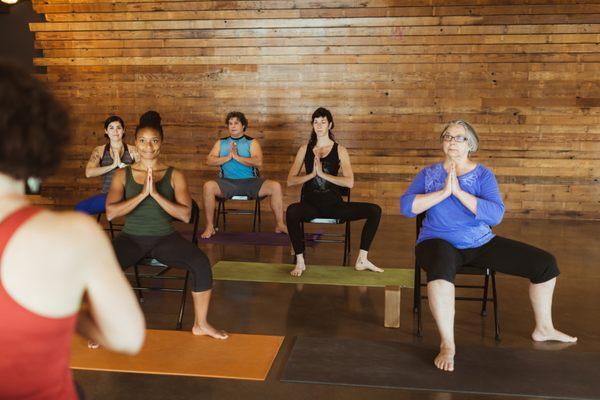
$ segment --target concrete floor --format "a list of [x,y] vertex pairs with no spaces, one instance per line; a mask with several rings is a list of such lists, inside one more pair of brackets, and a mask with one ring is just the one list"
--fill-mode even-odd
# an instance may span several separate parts
[[[74,371],[75,378],[85,391],[87,399],[341,399],[499,399],[503,396],[327,385],[282,383],[279,378],[296,336],[323,336],[437,344],[438,336],[428,308],[424,308],[424,338],[416,338],[412,307],[412,290],[403,290],[401,329],[383,328],[383,289],[373,288],[366,289],[323,286],[306,286],[228,282],[215,282],[210,319],[215,326],[236,333],[285,335],[285,341],[265,382],[82,371]],[[600,351],[600,325],[597,321],[600,309],[600,222],[507,220],[495,229],[496,233],[542,247],[556,255],[562,272],[555,293],[554,312],[555,326],[578,337],[580,342],[564,351]],[[457,302],[456,327],[457,352],[464,346],[478,345],[517,348],[533,348],[535,344],[528,338],[534,326],[527,293],[528,281],[499,274],[497,279],[502,337],[500,344],[494,340],[492,312],[486,318],[479,315],[480,304],[473,302]],[[413,268],[414,221],[392,216],[384,217],[370,255],[373,262],[384,268]],[[291,262],[289,247],[243,246],[200,245],[213,261],[230,260],[273,262]],[[173,329],[177,318],[177,295],[150,292],[143,307],[149,329]],[[341,264],[342,245],[320,244],[307,250],[307,262],[318,264]],[[250,230],[249,218],[241,216],[229,221],[229,231]],[[352,263],[357,253],[362,223],[353,223]],[[183,329],[190,329],[193,321],[192,309],[187,306]],[[263,230],[271,229],[272,222],[267,216],[263,222]],[[314,226],[314,230],[324,230],[321,226]]]

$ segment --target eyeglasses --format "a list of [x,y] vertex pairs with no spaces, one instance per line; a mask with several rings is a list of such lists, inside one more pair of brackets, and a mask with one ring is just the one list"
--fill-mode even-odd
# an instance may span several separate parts
[[454,140],[455,142],[460,143],[466,142],[468,139],[467,137],[463,136],[453,136],[449,134],[444,134],[442,137],[442,139],[446,142],[450,142]]

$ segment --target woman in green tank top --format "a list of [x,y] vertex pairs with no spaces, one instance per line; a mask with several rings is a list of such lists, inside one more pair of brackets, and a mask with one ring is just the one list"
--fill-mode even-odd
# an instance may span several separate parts
[[191,217],[192,201],[184,175],[181,171],[160,162],[160,152],[163,139],[163,132],[160,115],[154,111],[149,111],[140,117],[140,121],[135,134],[135,145],[142,159],[127,168],[116,171],[107,197],[106,212],[108,220],[125,215],[125,225],[123,231],[113,240],[113,246],[121,267],[126,268],[135,264],[145,257],[152,257],[165,264],[187,269],[191,272],[193,279],[192,295],[194,304],[195,320],[192,331],[196,335],[207,335],[220,339],[227,339],[227,334],[211,326],[207,320],[212,284],[212,275],[210,262],[204,253],[192,243],[181,236],[170,223],[175,219],[188,223]]

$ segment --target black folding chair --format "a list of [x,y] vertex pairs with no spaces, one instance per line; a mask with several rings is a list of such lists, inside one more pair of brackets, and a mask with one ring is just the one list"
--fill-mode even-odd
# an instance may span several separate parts
[[[495,336],[495,340],[501,341],[498,313],[498,304],[495,275],[495,271],[488,268],[483,269],[473,266],[465,265],[458,268],[457,274],[468,275],[483,275],[484,280],[483,285],[455,285],[456,288],[479,289],[483,290],[482,297],[476,297],[456,296],[454,300],[478,301],[482,302],[481,315],[486,317],[487,313],[486,305],[488,301],[493,301]],[[421,287],[428,285],[421,283],[421,268],[424,266],[419,266],[415,259],[414,274],[414,296],[413,303],[414,311],[417,315],[417,336],[423,337],[422,318],[422,299],[427,299],[427,296],[421,296]],[[418,238],[426,212],[417,215],[416,222],[416,237]],[[488,298],[488,291],[490,276],[492,285],[492,297]]]
[[[112,240],[115,236],[115,232],[120,232],[122,229],[123,225],[121,224],[113,223],[112,221],[106,220],[108,224],[108,226],[104,226],[103,229],[109,233]],[[105,217],[105,212],[100,212],[102,213],[97,214],[97,222],[102,225],[101,222],[103,214]]]
[[[306,240],[304,223],[319,224],[345,225],[345,229],[343,234],[337,234],[327,233],[321,234],[322,238],[311,239],[315,242],[320,243],[343,243],[344,247],[343,254],[343,265],[345,266],[349,262],[351,250],[351,230],[350,221],[333,218],[322,217],[302,222],[302,232],[305,242]],[[350,189],[346,187],[340,187],[340,193],[347,202],[350,202]]]
[[[258,197],[242,196],[222,197],[218,196],[216,198],[217,204],[217,208],[215,211],[215,228],[218,232],[220,225],[220,219],[223,218],[223,231],[226,231],[227,215],[253,215],[252,232],[261,231],[261,206],[260,202],[267,196]],[[226,209],[226,203],[228,200],[235,201],[254,201],[254,210],[244,209]],[[253,168],[256,177],[260,177],[260,172],[257,168]],[[222,170],[220,174],[221,178],[223,175]]]
[[[181,329],[185,309],[187,294],[187,289],[189,277],[189,271],[184,272],[186,276],[167,274],[172,268],[152,258],[145,258],[134,266],[134,276],[136,285],[133,288],[138,295],[140,303],[144,303],[143,291],[148,290],[181,293],[179,312],[176,329]],[[189,223],[193,225],[191,242],[196,246],[198,242],[198,229],[200,217],[200,211],[197,203],[193,200],[192,207],[192,213]],[[154,279],[164,281],[183,281],[182,287],[178,288],[173,288],[161,286],[145,286],[141,284],[141,279]],[[143,274],[139,272],[139,267],[159,268],[157,272]]]

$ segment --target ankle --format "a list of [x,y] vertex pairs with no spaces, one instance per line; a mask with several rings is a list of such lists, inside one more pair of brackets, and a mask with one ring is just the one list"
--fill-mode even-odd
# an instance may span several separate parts
[[543,325],[536,325],[534,332],[539,332],[537,333],[545,334],[553,332],[555,329],[552,324],[549,325],[547,324]]
[[442,342],[440,345],[440,350],[445,351],[449,351],[454,352],[455,350],[455,346],[454,342]]

